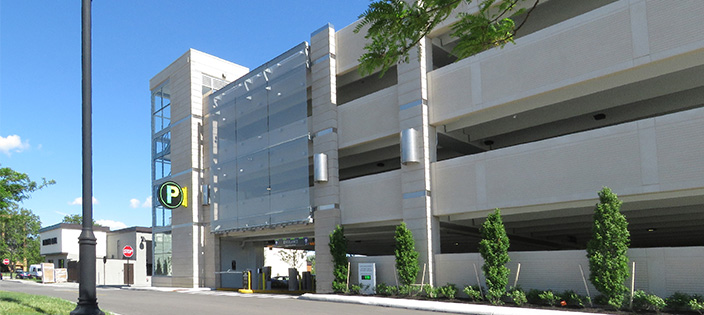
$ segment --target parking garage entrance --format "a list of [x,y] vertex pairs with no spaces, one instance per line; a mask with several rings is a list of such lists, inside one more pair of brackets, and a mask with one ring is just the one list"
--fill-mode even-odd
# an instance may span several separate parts
[[222,237],[220,241],[220,270],[215,273],[220,282],[218,287],[223,289],[238,290],[242,292],[314,292],[315,288],[315,239],[311,236],[296,235],[283,237],[279,236],[274,237],[246,238]]

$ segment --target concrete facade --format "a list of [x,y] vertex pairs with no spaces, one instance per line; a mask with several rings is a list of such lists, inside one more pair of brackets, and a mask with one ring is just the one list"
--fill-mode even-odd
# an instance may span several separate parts
[[[425,283],[444,285],[457,271],[448,264],[476,262],[479,228],[487,214],[500,207],[511,242],[512,255],[531,261],[534,254],[580,256],[591,234],[591,217],[599,189],[608,185],[624,202],[623,211],[629,220],[634,260],[638,260],[652,292],[669,292],[673,280],[656,279],[664,266],[660,252],[684,254],[701,249],[704,230],[698,220],[704,218],[704,80],[704,35],[688,26],[704,23],[704,3],[699,1],[605,0],[584,2],[554,0],[541,2],[519,34],[515,45],[491,49],[457,62],[449,53],[456,42],[449,36],[452,17],[422,40],[407,62],[394,66],[384,75],[360,76],[356,68],[365,43],[364,32],[354,33],[355,23],[336,31],[331,24],[311,33],[307,71],[311,222],[220,230],[209,223],[219,204],[202,199],[200,194],[221,188],[208,168],[215,142],[202,82],[203,74],[230,82],[246,74],[248,70],[218,58],[191,50],[149,81],[153,96],[166,81],[170,87],[170,174],[153,180],[154,188],[170,179],[188,188],[189,206],[173,210],[170,224],[159,224],[156,195],[154,233],[171,233],[170,252],[158,252],[173,260],[172,273],[154,277],[154,285],[179,286],[237,287],[236,271],[260,268],[263,263],[263,248],[280,238],[307,237],[315,240],[316,263],[318,292],[331,291],[332,265],[327,243],[330,232],[339,224],[344,226],[351,254],[370,256],[360,260],[379,261],[380,281],[391,283],[387,258],[393,254],[393,228],[404,221],[414,234]],[[326,156],[327,178],[315,181],[313,155]],[[534,281],[525,284],[543,289],[553,283]],[[473,5],[462,5],[459,10],[472,13],[478,9]],[[154,127],[153,141],[165,132]],[[704,292],[695,285],[691,293]]]

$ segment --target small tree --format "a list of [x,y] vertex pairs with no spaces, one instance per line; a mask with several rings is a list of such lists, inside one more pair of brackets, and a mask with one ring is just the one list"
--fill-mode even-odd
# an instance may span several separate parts
[[628,259],[627,252],[630,241],[630,234],[627,228],[628,224],[624,215],[620,212],[621,202],[609,188],[605,187],[598,193],[600,200],[595,209],[592,233],[592,238],[587,245],[587,256],[589,260],[590,274],[590,280],[597,290],[606,297],[609,305],[618,308],[623,304],[627,289],[624,283],[628,277]]
[[419,270],[418,257],[418,253],[415,248],[412,232],[406,226],[405,221],[396,227],[395,236],[395,256],[396,268],[400,281],[402,285],[410,285],[415,283]]
[[308,263],[311,267],[311,272],[314,276],[316,273],[316,257],[314,256],[308,256],[306,257],[307,265]]
[[331,255],[333,259],[333,272],[334,278],[332,286],[334,292],[345,292],[347,289],[347,275],[348,271],[347,250],[347,241],[344,235],[344,228],[338,224],[334,231],[329,235],[329,247]]
[[[62,218],[62,223],[75,224],[82,225],[83,219],[82,220],[82,215],[76,214],[72,214],[74,215],[65,215],[63,219]],[[94,219],[93,222],[93,226],[96,227],[101,227],[101,225],[96,223]]]
[[282,261],[287,264],[292,268],[298,269],[302,263],[306,261],[306,251],[302,250],[296,250],[280,249],[278,254]]
[[501,304],[501,299],[506,293],[506,287],[508,283],[509,270],[505,265],[511,260],[508,254],[509,240],[500,214],[500,210],[496,208],[495,212],[489,215],[480,230],[482,238],[479,244],[479,250],[484,262],[482,269],[486,279],[487,291],[487,299],[494,305]]

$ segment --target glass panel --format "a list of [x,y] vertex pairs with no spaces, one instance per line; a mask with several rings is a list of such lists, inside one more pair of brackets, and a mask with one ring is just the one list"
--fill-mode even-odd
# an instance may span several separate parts
[[172,245],[171,232],[167,232],[163,233],[154,233],[154,259],[156,263],[154,266],[154,274],[159,275],[166,275],[168,276],[172,274],[171,257]]
[[270,160],[271,165],[270,167],[271,189],[272,193],[277,193],[308,187],[308,171],[309,167],[308,162],[308,142],[307,138],[300,138],[300,139],[292,141],[276,146],[271,149]]
[[162,130],[170,125],[170,94],[168,82],[153,91],[152,96],[152,106],[153,118],[154,134]]
[[229,161],[234,161],[236,156],[237,149],[236,128],[236,122],[234,118],[235,108],[233,99],[232,105],[223,106],[220,108],[219,115],[213,116],[212,119],[217,121],[216,133],[217,137],[213,139],[217,141],[217,143],[214,149],[217,149],[213,156],[218,158],[219,163],[223,163]]
[[155,144],[155,150],[154,155],[157,156],[164,155],[170,153],[170,149],[171,135],[170,131],[159,136],[154,140]]
[[220,217],[222,219],[229,219],[237,217],[237,208],[236,204],[237,198],[237,165],[236,161],[230,161],[220,165],[218,172],[216,173],[222,174],[218,177],[217,188],[217,193],[214,197],[213,202],[218,202]]
[[254,154],[237,159],[237,165],[238,169],[237,178],[237,199],[240,201],[251,199],[268,195],[270,189],[269,182],[269,174],[268,169],[269,165],[268,156],[268,149]]
[[154,164],[155,174],[155,178],[153,179],[157,180],[171,175],[171,161],[165,157],[166,158],[159,158],[155,159]]
[[215,232],[287,222],[307,222],[310,214],[309,165],[309,149],[307,111],[307,45],[304,43],[219,90],[213,93],[214,106],[209,110],[213,121],[213,142],[211,167],[214,184],[211,207],[212,227]]
[[159,205],[154,208],[154,217],[155,219],[154,226],[170,226],[171,224],[171,218],[172,214],[171,210],[163,207],[164,206]]

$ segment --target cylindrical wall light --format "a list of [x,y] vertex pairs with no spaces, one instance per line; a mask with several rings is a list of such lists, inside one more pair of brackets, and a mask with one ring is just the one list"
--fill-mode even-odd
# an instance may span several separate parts
[[402,130],[401,135],[401,163],[405,165],[409,163],[419,163],[420,161],[417,142],[417,131],[412,128]]
[[314,156],[314,181],[320,183],[328,182],[328,162],[327,155],[323,153],[315,153]]

